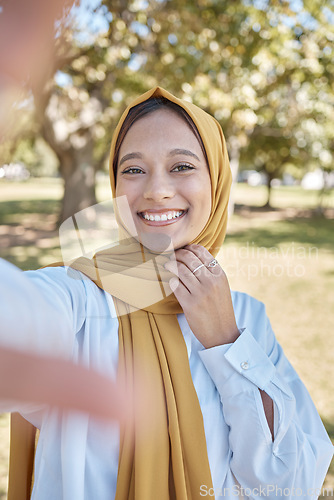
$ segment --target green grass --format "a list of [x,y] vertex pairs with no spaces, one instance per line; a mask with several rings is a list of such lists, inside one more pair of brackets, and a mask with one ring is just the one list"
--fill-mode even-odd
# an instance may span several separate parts
[[245,220],[236,216],[232,221],[231,229],[233,230],[233,234],[228,236],[227,241],[235,244],[242,245],[248,242],[254,243],[257,247],[264,247],[269,248],[274,246],[288,244],[294,242],[296,247],[305,246],[312,246],[324,249],[333,250],[333,233],[334,225],[333,220],[329,220],[319,216],[315,216],[311,218],[302,217],[291,219],[269,221],[267,223],[260,217],[250,222],[249,220],[246,227],[241,223]]
[[[318,190],[304,190],[299,186],[280,186],[271,188],[271,205],[275,208],[288,208],[311,209],[316,209],[318,206],[320,198],[320,194]],[[263,206],[267,200],[267,189],[265,186],[251,187],[246,184],[237,184],[234,193],[235,202],[240,205],[245,205],[257,207]],[[334,208],[334,191],[333,189],[323,195],[323,206],[326,208]]]
[[[219,254],[219,259],[226,271],[232,288],[249,293],[265,303],[276,336],[307,387],[331,437],[334,442],[334,403],[333,378],[334,338],[332,331],[334,320],[333,294],[334,286],[334,269],[333,220],[311,213],[317,208],[318,196],[316,192],[284,187],[274,189],[272,199],[275,210],[269,212],[257,208],[265,202],[265,189],[238,185],[234,192],[237,209],[236,214],[230,219],[228,233],[223,247]],[[61,186],[58,179],[44,180],[22,183],[0,183],[0,255],[23,269],[34,269],[60,259],[58,235],[54,227],[61,194]],[[8,420],[4,415],[0,420],[0,500],[5,498],[7,464]],[[98,185],[98,197],[101,201],[107,199],[110,192],[107,179]],[[334,463],[325,481],[326,488],[334,488]],[[326,199],[326,207],[334,208],[334,196],[332,192]]]
[[62,183],[60,179],[56,178],[32,178],[25,182],[8,181],[0,178],[0,201],[11,201],[15,200],[19,201],[26,200],[59,200],[62,195]]

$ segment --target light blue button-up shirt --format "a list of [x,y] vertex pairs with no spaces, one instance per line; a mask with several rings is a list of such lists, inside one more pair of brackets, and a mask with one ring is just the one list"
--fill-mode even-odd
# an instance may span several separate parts
[[[286,358],[273,333],[263,304],[246,294],[232,292],[233,305],[240,335],[234,343],[205,349],[191,331],[183,313],[177,316],[186,344],[192,377],[202,411],[213,487],[202,485],[197,498],[299,498],[317,499],[333,453],[333,448],[317,412],[304,385]],[[0,260],[0,343],[14,348],[25,348],[45,354],[55,354],[96,369],[115,379],[118,357],[118,324],[112,297],[78,272],[77,279],[70,278],[64,268],[50,268],[24,273]],[[100,420],[83,413],[63,412],[34,405],[0,401],[0,411],[19,411],[35,425],[41,429],[36,458],[33,500],[109,500],[115,497],[118,465],[119,441],[119,429],[117,424]],[[267,422],[259,389],[265,391],[274,402],[274,442]]]

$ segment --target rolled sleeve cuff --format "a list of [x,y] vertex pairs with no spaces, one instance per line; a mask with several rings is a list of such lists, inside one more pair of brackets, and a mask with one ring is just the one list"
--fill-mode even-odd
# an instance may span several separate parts
[[264,350],[249,331],[245,328],[235,342],[231,344],[227,344],[200,351],[199,355],[216,386],[222,398],[229,397],[237,393],[249,390],[254,390],[254,386],[264,390],[275,375],[275,367]]

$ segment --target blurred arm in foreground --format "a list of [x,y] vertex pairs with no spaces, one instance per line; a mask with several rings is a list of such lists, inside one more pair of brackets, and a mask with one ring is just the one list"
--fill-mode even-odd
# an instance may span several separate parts
[[[121,391],[110,379],[96,372],[74,364],[69,361],[35,355],[0,347],[0,411],[11,411],[12,400],[26,402],[32,401],[36,403],[47,404],[64,409],[68,409],[92,413],[96,416],[108,419],[121,419],[125,417],[125,401]],[[6,401],[10,401],[9,408],[6,408]]]
[[[66,353],[73,335],[69,323],[63,320],[57,321],[57,311],[39,292],[19,269],[5,261],[0,259],[0,395],[0,411],[20,411],[20,402],[33,402],[93,413],[97,416],[118,419],[125,417],[126,410],[123,392],[111,379],[94,371],[68,361]],[[20,317],[20,329],[16,328]]]
[[[30,285],[19,269],[0,259],[0,411],[16,411],[17,402],[30,402],[55,405],[60,407],[91,412],[98,416],[109,418],[121,418],[124,414],[124,399],[121,391],[112,380],[102,375],[64,359],[63,347],[71,337],[69,333],[70,324],[66,329],[64,321],[58,322],[52,305]],[[74,0],[55,0],[48,2],[41,0],[12,0],[0,6],[0,137],[11,133],[10,129],[12,108],[16,100],[22,98],[22,90],[42,86],[47,79],[54,51],[54,28],[55,20],[61,18],[64,9],[74,4]],[[18,332],[17,324],[18,316],[21,327]],[[49,340],[58,338],[57,344]]]
[[62,18],[65,9],[70,9],[76,0],[53,0],[49,2],[42,0],[12,0],[0,3],[0,138],[11,134],[11,129],[14,125],[12,118],[14,103],[30,96],[24,93],[25,90],[42,88],[50,75],[50,69],[53,65],[55,41],[55,21]]

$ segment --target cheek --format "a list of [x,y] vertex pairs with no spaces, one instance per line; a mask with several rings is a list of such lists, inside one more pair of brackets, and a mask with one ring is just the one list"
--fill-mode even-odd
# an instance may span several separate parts
[[201,214],[201,221],[203,225],[204,226],[205,226],[209,219],[211,212],[211,192],[209,195],[205,195],[202,201]]
[[202,188],[200,193],[198,193],[198,200],[199,200],[197,213],[200,224],[202,226],[201,231],[205,227],[210,217],[211,212],[212,208],[211,183],[208,179],[207,179],[203,179]]
[[201,213],[201,219],[208,219],[211,212],[212,204],[211,188],[211,184],[210,179],[205,176],[202,180],[197,187],[196,191],[194,191],[193,199],[194,199],[198,209]]
[[133,200],[131,189],[130,189],[121,180],[117,182],[116,189],[115,212],[116,210],[118,223],[123,226],[127,230],[130,235],[135,237],[137,235],[137,231],[135,223],[135,215],[132,210]]
[[205,189],[205,195],[206,205],[207,217],[208,219],[212,210],[212,190],[211,179],[208,171],[207,174],[205,184],[206,188]]
[[116,187],[116,197],[119,197],[126,196],[129,201],[129,204],[133,196],[132,197],[132,193],[131,184],[130,186],[121,179],[118,179]]

